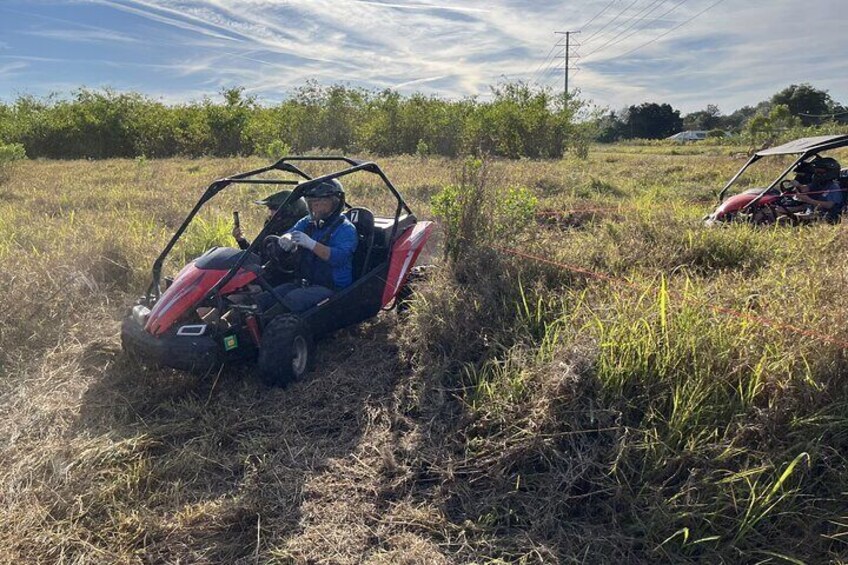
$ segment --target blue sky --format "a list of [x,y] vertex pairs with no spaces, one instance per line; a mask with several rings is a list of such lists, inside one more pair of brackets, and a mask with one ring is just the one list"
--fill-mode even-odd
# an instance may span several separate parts
[[714,103],[725,113],[764,99],[791,83],[807,82],[829,91],[835,100],[848,105],[848,8],[843,0],[579,0],[561,1],[537,0],[155,0],[0,0],[0,99],[8,101],[21,94],[68,94],[81,86],[134,90],[171,103],[213,97],[223,88],[241,86],[264,103],[276,102],[308,79],[380,89],[385,88],[451,97],[488,96],[489,86],[505,78],[527,80],[562,89],[562,58],[555,30],[576,30],[570,85],[598,105],[616,108],[648,101],[667,102],[686,113]]

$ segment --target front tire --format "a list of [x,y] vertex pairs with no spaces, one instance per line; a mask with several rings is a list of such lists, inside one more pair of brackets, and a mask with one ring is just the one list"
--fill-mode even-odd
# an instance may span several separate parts
[[268,386],[284,386],[290,382],[297,380],[306,374],[310,366],[313,353],[313,342],[312,337],[300,318],[291,314],[283,314],[274,319],[265,327],[260,344],[258,359],[258,367],[261,380]]

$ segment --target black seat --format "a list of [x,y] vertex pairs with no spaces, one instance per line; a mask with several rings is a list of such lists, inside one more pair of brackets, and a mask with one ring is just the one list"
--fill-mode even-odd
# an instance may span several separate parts
[[353,259],[353,272],[354,280],[358,279],[361,275],[368,272],[374,240],[375,226],[374,214],[366,208],[358,207],[354,207],[346,210],[345,215],[352,224],[356,227],[359,240]]

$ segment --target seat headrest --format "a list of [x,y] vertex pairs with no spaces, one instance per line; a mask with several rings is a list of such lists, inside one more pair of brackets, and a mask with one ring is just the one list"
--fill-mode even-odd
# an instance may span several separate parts
[[357,207],[353,207],[344,212],[349,220],[353,223],[359,233],[367,235],[374,231],[374,214],[366,208]]

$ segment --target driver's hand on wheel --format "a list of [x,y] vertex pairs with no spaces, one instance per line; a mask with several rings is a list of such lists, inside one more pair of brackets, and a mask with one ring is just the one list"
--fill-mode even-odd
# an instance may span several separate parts
[[293,241],[292,234],[288,233],[278,238],[278,244],[281,249],[286,252],[290,252],[294,250],[296,246],[295,242]]
[[300,231],[294,231],[290,234],[293,242],[298,246],[312,251],[317,243],[316,241],[304,233]]

